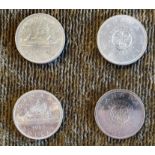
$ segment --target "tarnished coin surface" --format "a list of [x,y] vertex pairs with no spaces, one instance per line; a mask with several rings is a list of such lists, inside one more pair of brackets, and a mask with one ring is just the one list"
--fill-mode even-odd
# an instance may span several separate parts
[[65,35],[64,30],[62,26],[57,19],[49,15],[41,13],[36,13],[38,14],[33,14],[25,18],[19,25],[16,31],[15,38],[15,40],[16,46],[20,54],[26,59],[31,62],[41,64],[47,63],[52,61],[58,57],[61,53],[64,47],[65,41]]
[[104,132],[107,135],[113,138],[120,139],[122,139],[130,137],[136,134],[141,128],[144,122],[145,117],[145,113],[144,106],[140,98],[134,93],[130,91],[122,89],[115,89],[105,93],[98,101],[95,108],[95,114],[94,112],[96,122],[99,127],[103,133]]
[[13,112],[13,118],[15,125],[20,132],[21,133],[25,136],[32,139],[44,139],[49,137],[55,133],[59,128],[62,122],[63,116],[63,111],[61,105],[61,104],[57,98],[52,94],[46,91],[40,90],[34,90],[26,93],[21,96],[17,101],[14,107]]
[[117,15],[108,19],[103,23],[99,29],[97,37],[97,42],[98,48],[102,56],[108,61],[114,64],[119,65],[128,65],[135,62],[136,61],[143,55],[146,50],[147,44],[147,34],[144,27],[143,26],[138,20],[132,17],[125,15]]

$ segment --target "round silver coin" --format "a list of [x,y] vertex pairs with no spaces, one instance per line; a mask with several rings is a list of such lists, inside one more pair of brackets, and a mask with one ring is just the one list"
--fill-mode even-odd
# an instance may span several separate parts
[[21,96],[17,101],[14,107],[13,112],[13,118],[15,125],[20,132],[21,133],[25,136],[31,139],[36,139],[36,140],[40,139],[44,139],[49,137],[55,133],[59,128],[62,122],[63,116],[63,112],[61,104],[57,98],[52,94],[46,91],[40,90],[34,90],[26,93]]
[[16,31],[15,38],[15,40],[16,46],[20,54],[26,59],[31,62],[39,64],[49,63],[50,62],[57,58],[61,53],[64,47],[65,41],[65,35],[64,30],[62,26],[57,19],[49,15],[41,13],[37,13],[29,16],[24,19],[19,25]]
[[145,113],[144,106],[140,98],[134,93],[130,91],[122,89],[115,89],[105,93],[98,101],[95,108],[95,119],[97,124],[101,130],[103,132],[107,135],[113,138],[120,139],[124,139],[132,136],[136,134],[141,128],[144,122],[145,118]]
[[146,50],[147,44],[147,34],[145,29],[141,23],[139,21],[132,17],[125,15],[116,15],[106,20],[101,26],[98,32],[97,38],[97,42],[98,48],[102,56],[108,61],[114,64],[119,65],[128,65],[135,62],[136,61],[143,55]]

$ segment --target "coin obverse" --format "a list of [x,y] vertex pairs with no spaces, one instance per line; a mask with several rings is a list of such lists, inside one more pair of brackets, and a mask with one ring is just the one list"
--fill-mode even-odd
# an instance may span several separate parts
[[19,25],[16,31],[15,38],[15,40],[16,46],[20,54],[26,59],[31,62],[39,64],[49,63],[50,62],[57,58],[61,53],[64,47],[65,41],[65,35],[64,30],[62,26],[57,19],[50,15],[41,13],[36,13],[38,14],[33,14],[25,18]]
[[14,107],[13,112],[13,118],[15,125],[20,132],[20,133],[29,138],[38,140],[41,139],[45,139],[53,135],[59,128],[62,122],[63,116],[63,112],[61,104],[57,98],[52,94],[46,91],[40,90],[34,90],[26,93],[21,96],[17,101]]
[[141,23],[136,19],[130,16],[124,15],[117,15],[108,19],[103,23],[99,29],[97,37],[97,43],[99,51],[104,58],[108,61],[114,64],[119,65],[128,65],[135,62],[136,61],[143,55],[146,50],[147,44],[147,34],[145,29]]
[[140,98],[134,93],[130,91],[122,89],[115,89],[105,93],[98,101],[95,108],[95,114],[94,112],[96,122],[98,126],[101,130],[102,132],[111,137],[117,139],[123,139],[128,138],[136,134],[141,128],[144,122],[145,118],[145,113],[144,106]]

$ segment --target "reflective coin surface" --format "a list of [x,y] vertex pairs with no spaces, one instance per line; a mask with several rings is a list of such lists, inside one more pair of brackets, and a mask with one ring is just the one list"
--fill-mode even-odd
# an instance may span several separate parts
[[144,106],[140,98],[134,93],[130,91],[122,89],[115,89],[105,93],[98,101],[95,108],[95,119],[97,124],[101,130],[103,132],[107,135],[113,138],[120,139],[122,139],[130,137],[136,134],[141,128],[144,122],[145,117],[145,113]]
[[147,44],[147,34],[144,27],[143,26],[139,21],[132,17],[125,15],[118,15],[110,18],[105,21],[101,26],[98,32],[97,38],[97,42],[98,48],[102,56],[108,61],[114,64],[119,65],[128,65],[135,62],[136,61],[143,55],[146,50]]
[[40,90],[34,90],[26,93],[21,96],[17,101],[14,107],[13,112],[13,118],[15,125],[20,132],[21,133],[25,136],[32,139],[44,139],[49,137],[55,133],[59,128],[62,122],[63,116],[63,111],[61,105],[61,104],[57,98],[52,94],[46,91]]
[[42,64],[50,62],[57,58],[61,53],[64,47],[65,41],[65,35],[64,30],[62,26],[57,19],[49,15],[41,13],[37,13],[39,14],[34,14],[27,17],[20,23],[16,31],[15,40],[17,49],[22,56],[29,61],[35,63]]

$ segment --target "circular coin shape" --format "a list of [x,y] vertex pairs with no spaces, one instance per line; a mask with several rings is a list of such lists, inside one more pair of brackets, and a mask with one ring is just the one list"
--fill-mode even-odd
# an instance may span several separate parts
[[110,18],[105,21],[101,26],[98,32],[97,38],[97,42],[98,48],[102,56],[108,61],[114,64],[119,65],[128,65],[135,62],[136,61],[143,55],[146,50],[147,44],[147,34],[144,27],[143,26],[139,21],[132,17],[125,15],[118,15]]
[[20,54],[26,59],[31,62],[39,64],[49,63],[50,62],[57,58],[61,53],[64,47],[65,41],[65,35],[64,30],[62,26],[57,19],[49,15],[41,13],[37,13],[29,16],[24,19],[19,25],[16,31],[15,40],[17,48]]
[[130,91],[122,89],[115,89],[105,93],[98,101],[95,108],[95,119],[97,124],[101,130],[103,132],[107,135],[113,138],[120,139],[124,139],[132,136],[136,134],[141,128],[144,122],[145,117],[145,113],[144,106],[140,98],[134,93]]
[[55,133],[59,128],[62,122],[63,116],[63,111],[61,105],[61,104],[57,98],[52,94],[46,91],[40,90],[34,90],[26,93],[21,96],[17,101],[14,107],[13,112],[13,118],[15,125],[20,132],[21,133],[25,136],[31,139],[36,139],[36,140],[40,139],[44,139],[49,137]]

